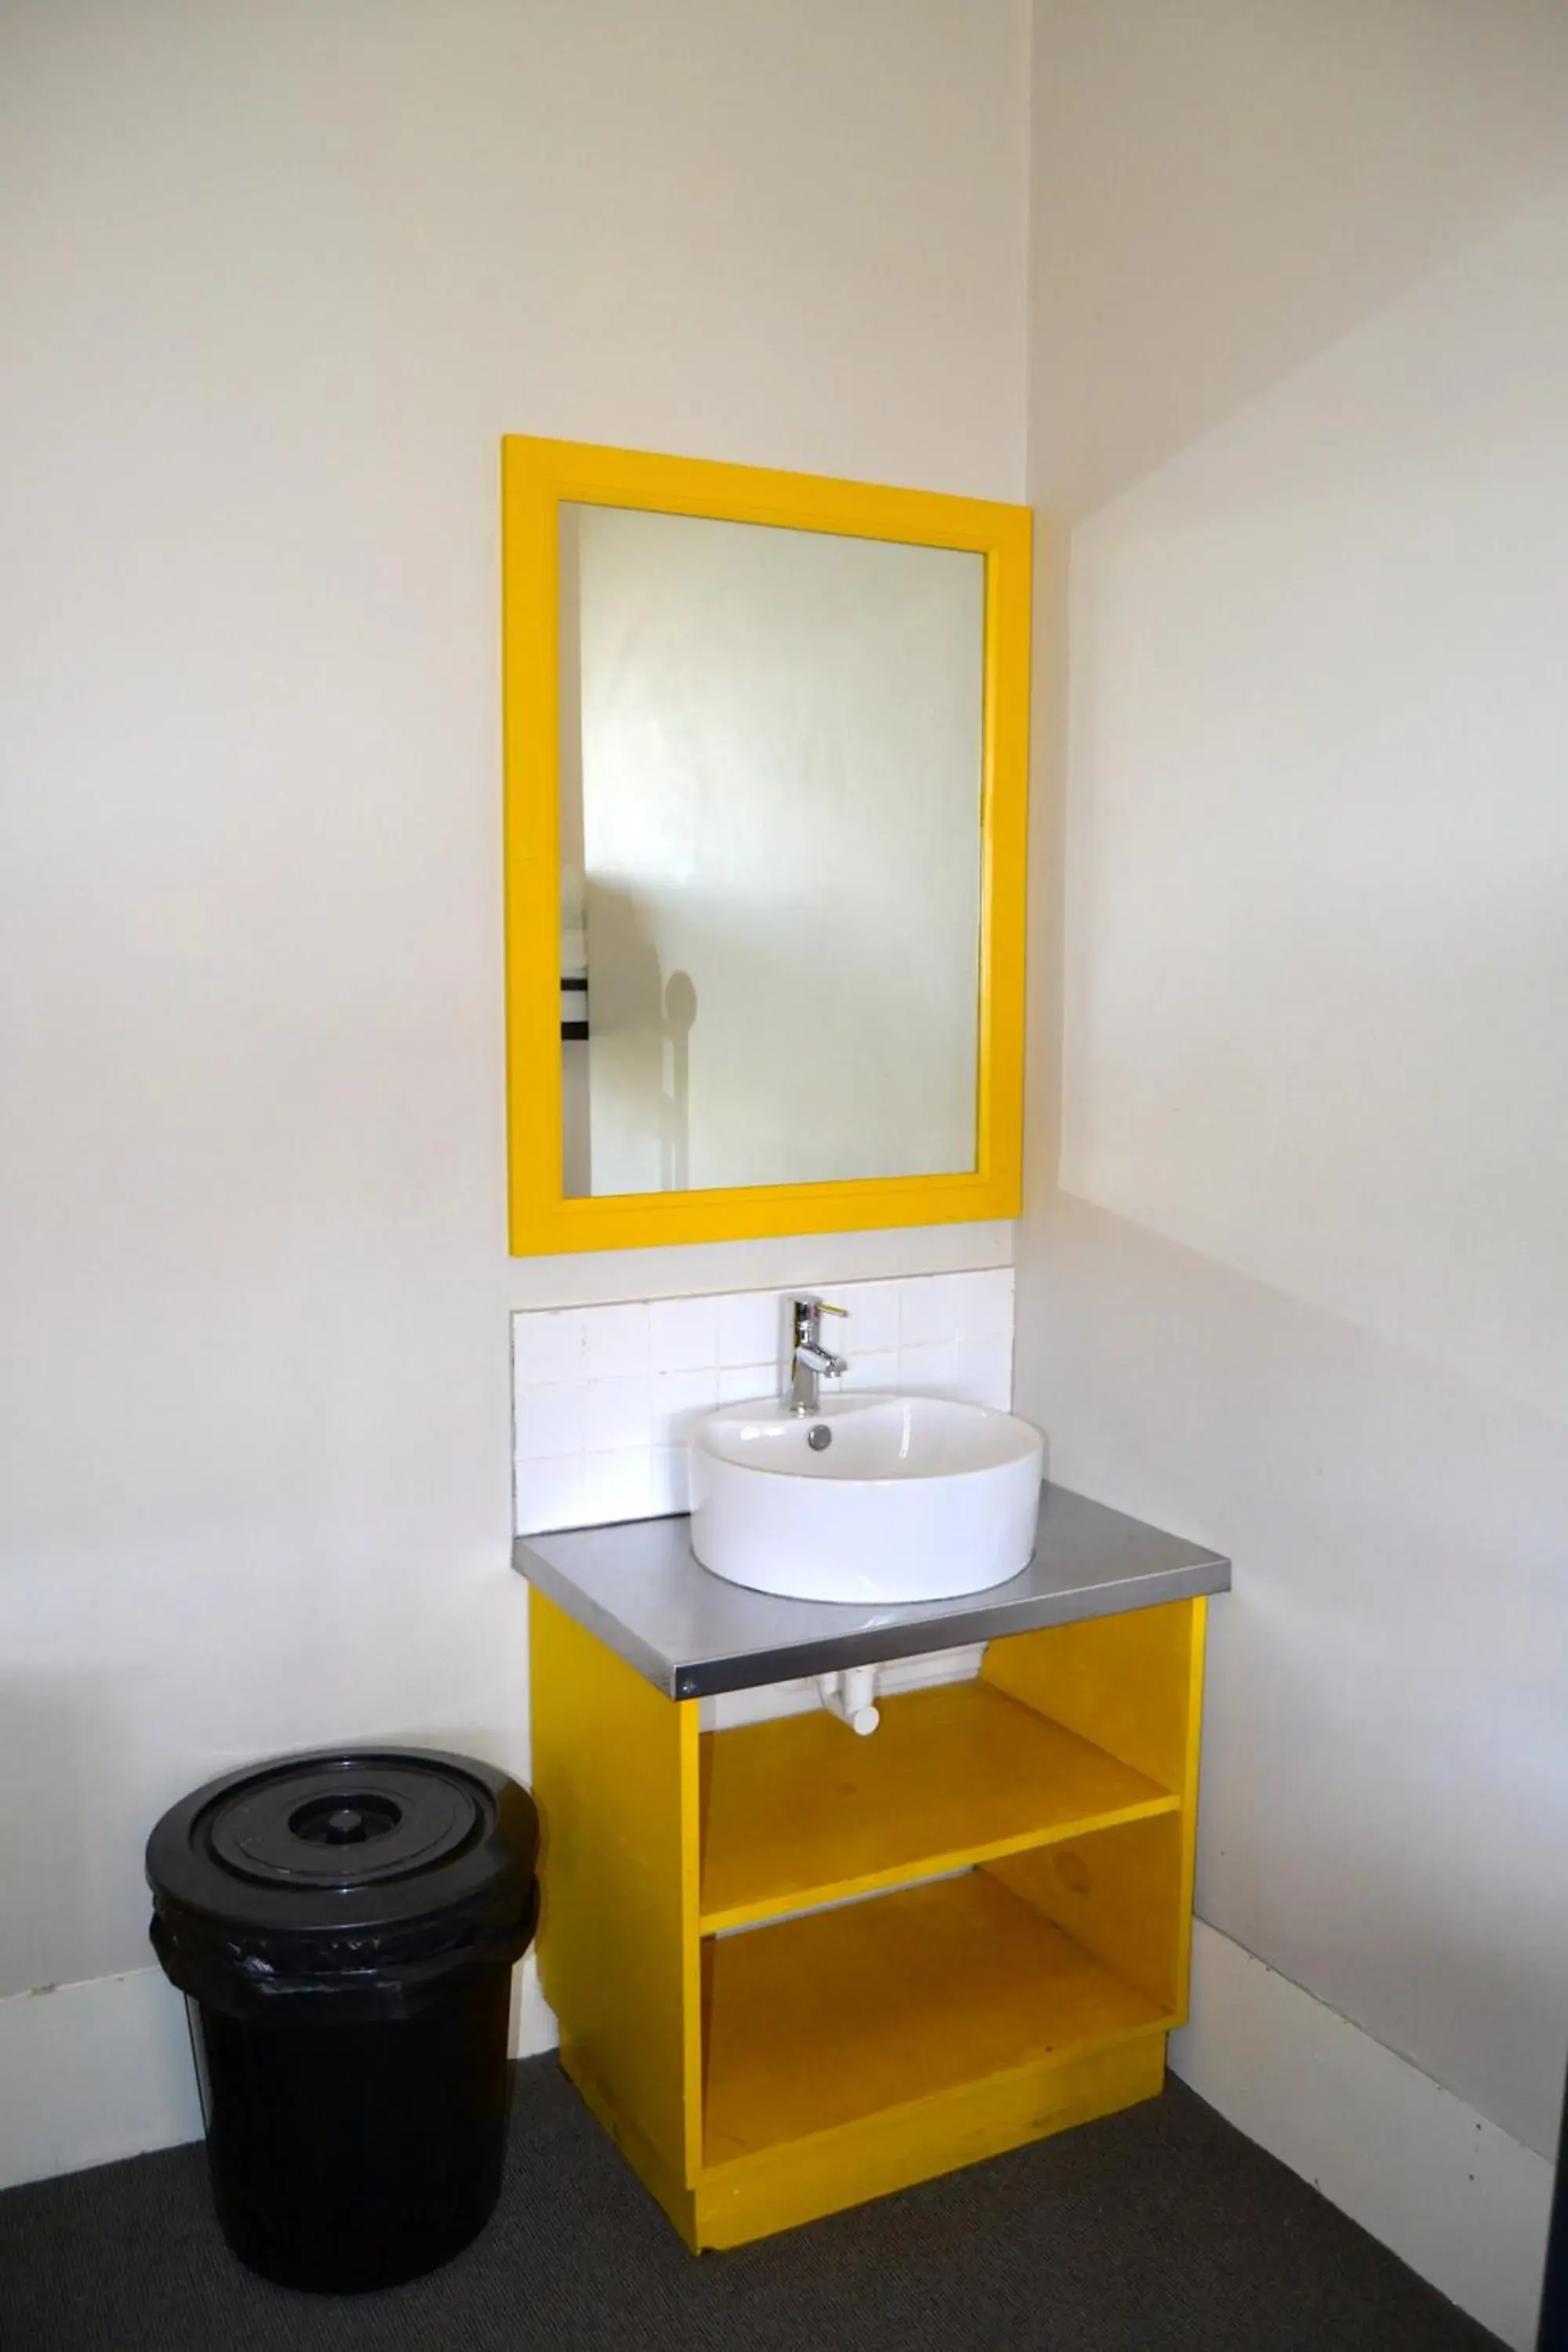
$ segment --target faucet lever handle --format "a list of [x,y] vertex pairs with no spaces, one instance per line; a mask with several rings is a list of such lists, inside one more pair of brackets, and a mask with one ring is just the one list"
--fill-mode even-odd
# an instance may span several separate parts
[[791,1412],[803,1413],[819,1410],[818,1381],[822,1376],[838,1377],[849,1369],[845,1361],[832,1353],[821,1339],[820,1318],[825,1313],[843,1317],[849,1311],[812,1297],[796,1297],[792,1302],[792,1354],[788,1402]]

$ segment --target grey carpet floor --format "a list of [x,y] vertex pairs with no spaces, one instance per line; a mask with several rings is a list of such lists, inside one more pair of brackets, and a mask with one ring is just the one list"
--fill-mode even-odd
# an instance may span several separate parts
[[400,2290],[332,2301],[273,2288],[250,2275],[228,2255],[211,2212],[201,2149],[185,2147],[9,2191],[0,2199],[0,2345],[5,2352],[1482,2352],[1495,2342],[1355,2226],[1175,2082],[1159,2102],[731,2254],[690,2257],[548,2058],[519,2068],[506,2188],[497,2215],[477,2244],[441,2272]]

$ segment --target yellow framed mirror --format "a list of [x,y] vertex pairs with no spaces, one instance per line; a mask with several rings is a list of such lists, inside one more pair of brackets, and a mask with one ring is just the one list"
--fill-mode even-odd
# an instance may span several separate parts
[[1014,1216],[1020,1193],[1031,530],[1026,508],[524,436],[503,441],[503,641],[510,1250],[517,1255]]

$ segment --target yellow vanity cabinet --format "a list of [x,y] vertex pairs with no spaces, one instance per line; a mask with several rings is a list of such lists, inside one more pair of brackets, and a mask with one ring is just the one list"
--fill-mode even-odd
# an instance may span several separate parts
[[[611,1644],[620,1631],[553,1573],[537,1550],[640,1533],[626,1528],[520,1544],[519,1566],[531,1573],[533,1787],[545,1822],[540,1965],[567,2074],[692,2249],[730,2247],[906,2186],[1158,2094],[1167,2032],[1185,2014],[1205,1601],[1202,1593],[1140,1607],[1117,1588],[1113,1611],[990,1639],[978,1680],[882,1698],[882,1727],[865,1739],[821,1710],[704,1733],[697,1697],[668,1696]],[[1221,1589],[1226,1563],[1144,1531],[1207,1567],[1177,1581]],[[929,1628],[926,1649],[965,1637],[950,1618]]]

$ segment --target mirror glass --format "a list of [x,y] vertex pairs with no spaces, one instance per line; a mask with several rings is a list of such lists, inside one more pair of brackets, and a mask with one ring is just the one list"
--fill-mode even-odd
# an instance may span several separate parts
[[976,1163],[985,557],[975,552],[566,502],[560,509],[560,770],[563,1191],[578,1197],[971,1171]]

